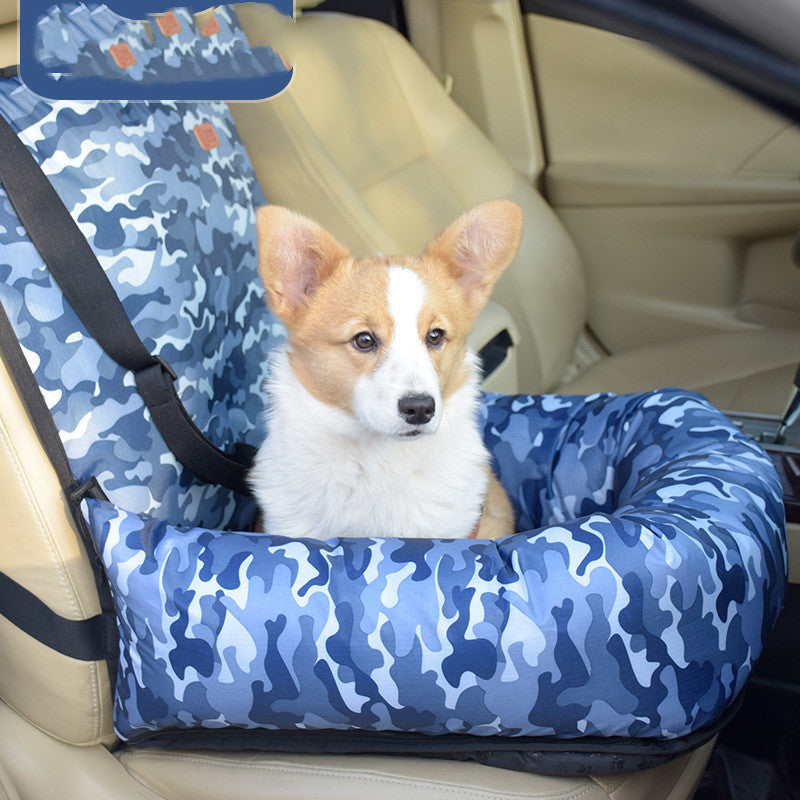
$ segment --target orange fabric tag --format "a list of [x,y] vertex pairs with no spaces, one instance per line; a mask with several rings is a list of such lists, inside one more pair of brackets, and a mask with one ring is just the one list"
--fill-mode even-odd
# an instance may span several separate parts
[[173,11],[169,11],[156,18],[156,21],[162,33],[167,37],[175,35],[181,31],[181,26],[177,17]]
[[209,151],[219,146],[220,141],[211,123],[206,122],[196,126],[193,130],[196,137],[200,145],[205,151]]
[[119,68],[124,69],[131,67],[136,63],[136,57],[126,42],[121,42],[109,47],[109,51],[112,57]]
[[219,33],[221,29],[216,17],[213,15],[201,31],[202,35],[208,37],[215,34]]

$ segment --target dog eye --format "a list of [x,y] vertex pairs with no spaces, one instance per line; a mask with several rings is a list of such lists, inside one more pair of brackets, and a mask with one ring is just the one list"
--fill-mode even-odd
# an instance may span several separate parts
[[375,336],[371,333],[367,331],[363,331],[356,334],[351,340],[351,342],[356,349],[363,352],[368,352],[377,349],[378,342]]
[[442,329],[434,328],[429,331],[426,337],[426,344],[430,347],[438,347],[442,345],[445,339],[445,333]]

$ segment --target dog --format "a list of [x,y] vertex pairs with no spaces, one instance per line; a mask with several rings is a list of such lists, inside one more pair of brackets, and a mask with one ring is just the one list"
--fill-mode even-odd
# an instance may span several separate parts
[[465,340],[496,281],[516,253],[522,230],[522,210],[511,201],[497,200],[481,204],[460,217],[433,239],[419,257],[381,255],[357,260],[316,222],[282,207],[264,206],[257,211],[259,266],[269,306],[288,330],[286,346],[274,352],[265,384],[267,434],[248,477],[267,533],[293,537],[497,538],[515,532],[511,504],[493,472],[478,426],[479,368]]

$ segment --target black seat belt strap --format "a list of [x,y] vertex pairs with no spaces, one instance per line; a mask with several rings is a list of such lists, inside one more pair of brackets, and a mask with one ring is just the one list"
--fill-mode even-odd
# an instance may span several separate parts
[[107,659],[111,654],[116,652],[118,635],[114,613],[101,613],[89,618],[74,620],[60,616],[35,595],[0,570],[0,613],[13,624],[46,646],[74,659],[85,661],[95,661]]
[[137,388],[167,446],[179,462],[202,481],[221,485],[243,494],[250,494],[245,478],[256,449],[246,445],[239,445],[233,454],[226,453],[210,442],[194,423],[185,409],[175,388],[175,373],[163,359],[150,353],[137,334],[121,302],[92,249],[41,167],[9,123],[0,115],[0,181],[29,236],[51,273],[89,332],[99,345],[117,364],[133,372]]

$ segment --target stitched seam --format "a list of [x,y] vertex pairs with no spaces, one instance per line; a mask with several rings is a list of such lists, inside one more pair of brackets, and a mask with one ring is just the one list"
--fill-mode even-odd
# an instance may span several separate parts
[[628,781],[628,776],[621,777],[618,783],[609,790],[593,776],[589,776],[593,783],[610,798],[613,800],[614,795],[625,786]]
[[628,783],[630,778],[626,777],[621,780],[619,784],[613,791],[614,792],[608,793],[611,795],[615,794],[624,788],[627,782]]
[[101,716],[99,682],[98,670],[99,662],[92,662],[89,666],[90,686],[94,715],[94,722],[92,732],[92,737],[94,741],[99,741],[101,724]]
[[166,796],[159,793],[147,786],[142,778],[138,775],[129,771],[121,760],[122,759],[117,758],[118,763],[122,766],[126,773],[138,786],[140,790],[145,794],[142,795],[150,800],[167,800]]
[[745,166],[759,154],[767,149],[778,139],[794,126],[790,123],[784,126],[777,132],[766,140],[758,145],[751,151],[747,154],[742,159],[733,169],[733,174],[736,175],[745,170]]
[[[499,794],[490,789],[482,789],[475,787],[458,787],[428,779],[415,780],[376,775],[369,773],[355,773],[310,767],[295,767],[266,764],[243,763],[227,759],[209,759],[157,754],[141,754],[131,753],[124,756],[122,763],[129,760],[157,760],[190,764],[226,765],[237,769],[304,775],[305,774],[331,778],[354,779],[376,783],[385,783],[401,786],[418,787],[425,785],[454,794],[468,797],[517,800],[534,800],[534,796],[527,793],[507,792]],[[586,786],[578,790],[555,795],[550,794],[546,797],[576,800],[593,790],[593,786]]]

